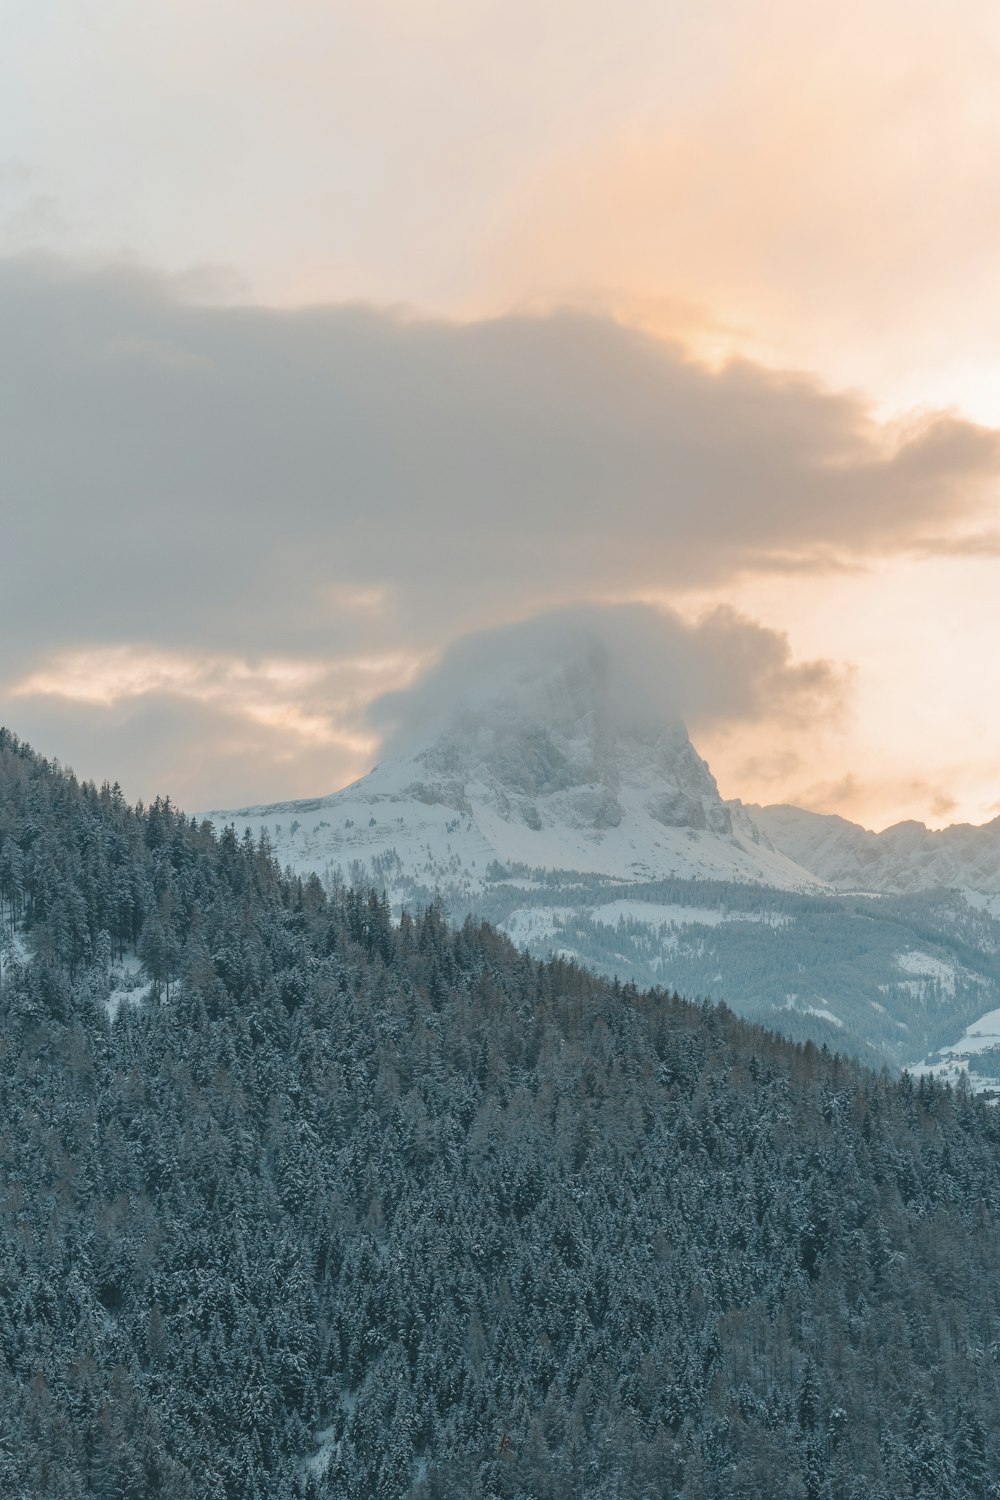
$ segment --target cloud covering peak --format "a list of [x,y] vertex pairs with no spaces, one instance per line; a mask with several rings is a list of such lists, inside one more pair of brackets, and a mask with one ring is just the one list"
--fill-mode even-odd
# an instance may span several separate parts
[[596,711],[606,732],[626,734],[688,724],[700,729],[722,724],[787,720],[803,713],[827,712],[839,700],[843,676],[829,662],[792,663],[787,638],[721,607],[694,624],[669,611],[647,607],[578,605],[464,637],[451,646],[437,663],[406,689],[384,695],[373,703],[368,720],[383,739],[382,753],[387,756],[412,750],[440,733],[457,716],[534,719],[543,727]]

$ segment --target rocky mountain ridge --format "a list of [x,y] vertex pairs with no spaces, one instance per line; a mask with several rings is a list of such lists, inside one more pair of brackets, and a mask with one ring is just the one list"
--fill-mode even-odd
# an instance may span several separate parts
[[916,821],[903,822],[876,833],[841,817],[780,804],[766,806],[748,805],[745,811],[776,848],[834,888],[902,893],[948,887],[983,897],[1000,897],[1000,817],[982,825],[958,824],[935,831]]

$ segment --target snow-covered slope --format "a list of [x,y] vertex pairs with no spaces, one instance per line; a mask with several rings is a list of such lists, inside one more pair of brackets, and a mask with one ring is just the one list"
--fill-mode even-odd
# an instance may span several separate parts
[[822,883],[772,847],[742,808],[725,803],[705,762],[697,755],[681,722],[645,704],[624,706],[611,663],[583,636],[534,662],[520,658],[501,665],[422,726],[419,737],[349,788],[317,800],[207,812],[212,822],[267,834],[280,860],[302,870],[364,875],[401,867],[408,878],[475,891],[494,864],[597,873],[621,879],[706,878],[801,890],[818,888]]
[[907,892],[947,886],[986,896],[1000,893],[1000,817],[982,826],[958,824],[936,832],[915,821],[902,822],[876,834],[838,816],[818,814],[787,805],[749,806],[746,811],[775,847],[819,878],[841,889]]

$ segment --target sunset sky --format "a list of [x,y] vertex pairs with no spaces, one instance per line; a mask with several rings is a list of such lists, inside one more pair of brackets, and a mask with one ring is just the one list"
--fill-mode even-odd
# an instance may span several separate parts
[[646,603],[669,613],[680,649],[732,688],[679,704],[725,795],[799,803],[880,827],[902,818],[980,822],[1000,814],[1000,15],[991,0],[712,0],[700,5],[662,0],[364,0],[0,0],[0,454],[0,721],[85,776],[118,777],[132,797],[167,792],[190,809],[329,792],[367,770],[379,752],[377,699],[416,677],[463,634],[578,602]]

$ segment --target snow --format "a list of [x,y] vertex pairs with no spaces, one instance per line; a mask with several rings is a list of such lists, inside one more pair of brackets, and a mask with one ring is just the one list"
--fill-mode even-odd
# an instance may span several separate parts
[[5,923],[0,930],[0,972],[6,962],[13,962],[20,965],[26,965],[30,960],[30,951],[27,939],[20,928],[16,928],[12,933]]
[[914,1065],[912,1071],[936,1077],[955,1084],[963,1075],[972,1091],[994,1093],[1000,1090],[1000,1076],[968,1071],[969,1058],[1000,1047],[1000,1009],[993,1009],[971,1024],[956,1042],[940,1048],[936,1056],[941,1060],[934,1063],[923,1061]]
[[784,997],[783,1009],[814,1016],[827,1021],[841,1029],[844,1025],[843,1021],[827,1007],[800,1003],[800,996],[796,993],[787,993]]
[[[114,1023],[123,1005],[138,1005],[148,999],[152,986],[142,979],[142,962],[136,954],[126,954],[124,958],[111,966],[109,973],[112,986],[104,1002],[110,1022]],[[13,955],[16,962],[24,964],[30,962],[30,947],[22,930],[17,930],[12,935]]]
[[[581,827],[563,798],[535,799],[533,810],[540,826],[531,828],[514,809],[497,807],[497,789],[481,780],[463,782],[460,793],[470,811],[455,826],[456,808],[447,801],[434,802],[414,796],[405,781],[417,782],[421,767],[410,765],[380,767],[361,782],[296,812],[296,833],[267,806],[202,814],[219,827],[232,823],[240,834],[248,827],[255,838],[266,834],[280,863],[302,873],[338,873],[350,879],[353,865],[397,867],[431,885],[445,880],[475,893],[484,888],[491,863],[523,865],[530,870],[564,870],[628,880],[704,878],[798,890],[815,889],[819,883],[784,857],[739,835],[724,835],[705,829],[663,826],[650,813],[641,789],[622,789],[619,799],[624,814],[617,828]],[[452,788],[430,785],[426,794],[455,798]],[[538,878],[529,876],[524,889],[538,888]]]
[[332,1425],[316,1434],[317,1448],[303,1463],[303,1477],[309,1474],[320,1480],[325,1474],[336,1450],[335,1426]]
[[1000,918],[1000,893],[991,894],[966,887],[961,890],[962,895],[969,905],[975,910],[984,911],[993,917]]
[[745,810],[775,847],[818,877],[842,890],[908,892],[951,887],[964,895],[969,904],[1000,917],[1000,818],[979,826],[959,824],[940,830],[929,830],[920,822],[908,821],[875,833],[836,815],[820,814],[786,805],[750,806]]
[[[142,978],[142,962],[136,954],[126,954],[123,960],[113,963],[109,971],[111,987],[104,1001],[109,1020],[113,1025],[123,1005],[138,1006],[148,999],[152,986]],[[13,959],[18,963],[27,964],[32,959],[27,939],[20,929],[12,934]]]
[[827,1008],[808,1005],[800,1007],[803,1013],[815,1016],[825,1020],[840,1028],[843,1028],[843,1021]]
[[[335,1435],[338,1423],[334,1422],[315,1434],[317,1448],[300,1462],[300,1473],[303,1483],[309,1474],[319,1479],[323,1478],[338,1447]],[[353,1418],[361,1395],[371,1387],[373,1374],[369,1373],[355,1392],[345,1387],[337,1399],[337,1407],[348,1422]]]
[[987,1013],[969,1026],[959,1041],[948,1047],[940,1048],[942,1055],[969,1055],[982,1052],[996,1046],[1000,1046],[1000,1008]]
[[123,1004],[137,1006],[149,998],[152,987],[150,983],[143,983],[141,976],[142,964],[137,955],[127,954],[122,961],[112,966],[111,975],[114,985],[105,1002],[109,1020],[113,1025]]
[[690,925],[696,924],[714,926],[727,919],[721,909],[656,903],[637,900],[620,899],[595,908],[591,914],[593,920],[607,926],[617,926],[619,922],[633,922],[662,927]]
[[513,942],[520,947],[526,946],[534,941],[541,940],[554,935],[560,924],[568,920],[574,913],[572,908],[540,907],[517,909],[510,913],[503,926]]
[[[956,969],[953,964],[916,950],[910,950],[897,955],[896,964],[906,973],[925,979],[935,980],[939,983],[942,993],[950,997],[954,997],[956,985]],[[912,986],[915,994],[923,994],[923,985]]]
[[589,914],[592,920],[608,926],[617,926],[619,922],[634,922],[653,927],[666,928],[678,926],[703,925],[714,927],[727,922],[761,923],[774,927],[786,926],[789,920],[787,915],[764,908],[757,911],[728,911],[718,907],[701,907],[677,904],[669,904],[622,898],[596,907]]
[[693,925],[717,926],[723,922],[737,920],[766,921],[776,914],[766,913],[727,913],[718,908],[701,907],[649,902],[637,899],[618,899],[595,907],[537,906],[515,909],[504,920],[503,926],[514,942],[520,946],[554,935],[563,924],[575,918],[613,928],[622,923],[634,923],[656,930],[665,947],[676,946],[676,936],[672,929]]

